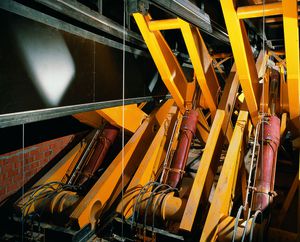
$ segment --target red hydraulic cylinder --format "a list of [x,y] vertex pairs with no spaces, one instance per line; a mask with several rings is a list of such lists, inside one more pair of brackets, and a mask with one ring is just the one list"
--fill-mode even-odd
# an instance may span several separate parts
[[266,118],[268,121],[263,123],[263,141],[261,155],[261,159],[259,159],[256,176],[254,193],[253,195],[252,210],[260,210],[262,211],[266,209],[272,201],[273,197],[274,184],[275,178],[276,164],[277,156],[277,152],[280,141],[280,119],[274,115]]
[[170,168],[168,174],[167,181],[166,183],[171,186],[175,188],[179,183],[181,179],[185,168],[192,139],[194,136],[196,131],[196,127],[198,119],[198,113],[195,109],[185,113],[182,122],[179,139],[176,151]]
[[80,184],[84,183],[87,180],[94,175],[97,170],[98,170],[104,159],[110,147],[114,142],[119,132],[119,128],[109,124],[107,124],[104,128],[102,133],[98,140],[97,144],[95,146],[94,151],[90,159],[84,168],[82,172],[82,176],[80,180]]

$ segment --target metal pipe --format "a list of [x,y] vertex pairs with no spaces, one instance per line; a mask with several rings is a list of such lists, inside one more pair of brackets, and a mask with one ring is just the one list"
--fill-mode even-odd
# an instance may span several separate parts
[[186,164],[191,143],[192,139],[195,134],[196,130],[196,126],[198,119],[198,112],[195,110],[191,110],[190,112],[186,112],[183,118],[180,135],[176,151],[170,168],[168,174],[166,183],[172,187],[177,187],[182,177]]
[[77,164],[68,181],[67,184],[73,184],[73,183],[77,176],[79,171],[80,171],[85,161],[85,160],[89,153],[92,148],[93,147],[100,132],[99,128],[95,133],[91,141],[83,155]]
[[252,210],[256,211],[259,210],[264,211],[269,205],[272,201],[273,196],[272,195],[274,187],[275,176],[276,166],[277,152],[280,141],[280,119],[274,115],[267,117],[269,122],[263,122],[263,138],[264,136],[262,147],[263,150],[261,159],[259,159],[257,170],[257,173],[255,181],[255,187],[253,195]]
[[94,176],[95,172],[98,170],[102,163],[110,147],[114,142],[119,132],[119,128],[116,127],[110,124],[107,124],[104,128],[102,134],[98,139],[98,141],[96,145],[95,146],[94,152],[91,157],[90,159],[83,169],[78,184],[82,184],[89,179]]

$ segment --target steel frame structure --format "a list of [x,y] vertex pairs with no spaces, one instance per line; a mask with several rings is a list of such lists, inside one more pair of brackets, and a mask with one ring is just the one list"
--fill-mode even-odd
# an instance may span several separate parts
[[[245,152],[250,139],[255,134],[254,140],[258,139],[256,127],[266,121],[261,118],[259,110],[263,113],[270,113],[270,102],[272,91],[270,79],[272,68],[278,71],[280,86],[278,92],[279,96],[276,101],[279,105],[272,115],[281,116],[280,135],[283,140],[289,124],[297,128],[292,132],[295,137],[299,134],[300,100],[299,47],[297,0],[262,5],[235,7],[233,0],[220,0],[233,53],[210,56],[198,27],[180,18],[153,20],[149,13],[134,12],[133,16],[155,63],[161,77],[172,97],[148,115],[141,110],[145,103],[128,105],[124,107],[112,107],[75,116],[81,121],[97,127],[103,119],[116,126],[125,129],[134,134],[123,149],[115,158],[91,189],[78,203],[70,216],[71,221],[82,228],[91,223],[93,230],[98,220],[112,205],[125,187],[127,187],[121,201],[115,210],[126,219],[132,218],[137,200],[147,184],[155,182],[161,176],[164,181],[164,170],[172,160],[167,155],[176,153],[181,123],[184,115],[192,110],[197,110],[198,114],[197,128],[200,135],[199,139],[204,148],[192,183],[188,189],[184,186],[170,188],[172,192],[161,198],[162,204],[159,212],[152,210],[155,217],[159,213],[166,221],[169,217],[179,223],[179,230],[188,233],[192,233],[196,223],[205,218],[199,241],[211,241],[231,239],[232,234],[237,235],[240,239],[251,231],[251,226],[255,224],[255,218],[242,219],[231,217],[233,200],[240,188],[243,201],[248,199],[246,191],[250,186],[246,181]],[[261,50],[255,61],[247,34],[244,19],[275,15],[283,15],[285,46],[285,53]],[[176,56],[170,48],[161,31],[171,31],[176,29],[181,31],[194,71],[194,79],[189,83]],[[73,167],[73,162],[86,144],[79,144],[45,176],[36,185],[62,179],[64,175]],[[224,88],[221,95],[219,82],[214,67],[214,60],[217,69],[221,72],[220,64],[233,57],[234,63],[226,79]],[[299,185],[299,171],[286,198],[281,214],[284,218]],[[145,190],[144,198],[160,201],[154,189]],[[218,168],[222,168],[210,202],[209,200]],[[223,165],[220,161],[223,148],[227,149]],[[198,210],[202,202],[208,208],[206,213]],[[278,65],[270,66],[270,56],[276,59]],[[248,207],[244,213],[246,218],[252,207]],[[264,93],[261,87],[259,80],[264,83]],[[151,209],[155,206],[149,202],[147,206]],[[247,223],[243,229],[241,225],[245,219]],[[142,238],[146,240],[146,227]],[[218,64],[215,59],[224,58]],[[287,80],[285,80],[285,67],[287,71]],[[257,144],[253,141],[254,152]],[[276,222],[281,225],[282,219]],[[32,206],[29,211],[35,211]],[[241,173],[241,180],[237,179]],[[255,151],[252,156],[254,161]],[[285,55],[285,59],[279,56]],[[278,234],[286,234],[279,231]]]

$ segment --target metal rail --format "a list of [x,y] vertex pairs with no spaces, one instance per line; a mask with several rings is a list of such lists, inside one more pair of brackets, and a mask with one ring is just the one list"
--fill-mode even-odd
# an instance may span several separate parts
[[[115,100],[99,102],[83,104],[53,108],[29,111],[0,115],[0,128],[2,128],[16,125],[34,122],[39,121],[71,115],[83,112],[91,111],[101,109],[112,107],[121,106],[124,100],[120,99],[119,100]],[[153,101],[157,99],[168,99],[172,96],[167,95],[165,96],[149,96],[133,98],[125,99],[123,104],[127,105],[136,103]]]
[[230,44],[228,34],[221,29],[212,22],[211,21],[209,15],[192,3],[186,0],[150,0],[151,3],[158,6],[166,11],[176,15],[177,16],[196,26],[200,28],[200,30],[213,37],[227,44]]

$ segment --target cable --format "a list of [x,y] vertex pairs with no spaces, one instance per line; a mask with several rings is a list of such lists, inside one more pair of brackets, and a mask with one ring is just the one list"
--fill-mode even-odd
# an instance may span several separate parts
[[253,238],[253,234],[255,222],[259,214],[260,216],[261,214],[261,223],[263,219],[263,215],[261,210],[257,210],[254,215],[253,218],[250,231],[249,241],[252,242]]
[[235,220],[234,230],[233,231],[232,242],[235,242],[235,239],[238,225],[240,217],[241,217],[241,213],[243,209],[244,211],[244,208],[242,204],[239,209],[236,217]]
[[[159,185],[153,190],[148,198],[147,204],[145,209],[144,220],[144,229],[146,226],[146,222],[147,218],[148,210],[152,201],[153,201],[154,196],[162,192],[163,191],[159,191],[159,189],[166,186],[166,187],[171,188],[168,184],[161,184]],[[158,191],[157,193],[155,192]]]
[[[132,219],[132,223],[130,224],[132,224],[131,228],[133,227],[135,218],[136,208],[139,205],[140,201],[140,197],[144,197],[143,196],[147,191],[150,187],[156,184],[160,184],[157,182],[149,181],[151,182],[149,182],[145,185],[143,186],[138,195],[136,198],[136,201],[134,205]],[[138,219],[138,215],[137,213],[137,217]]]

